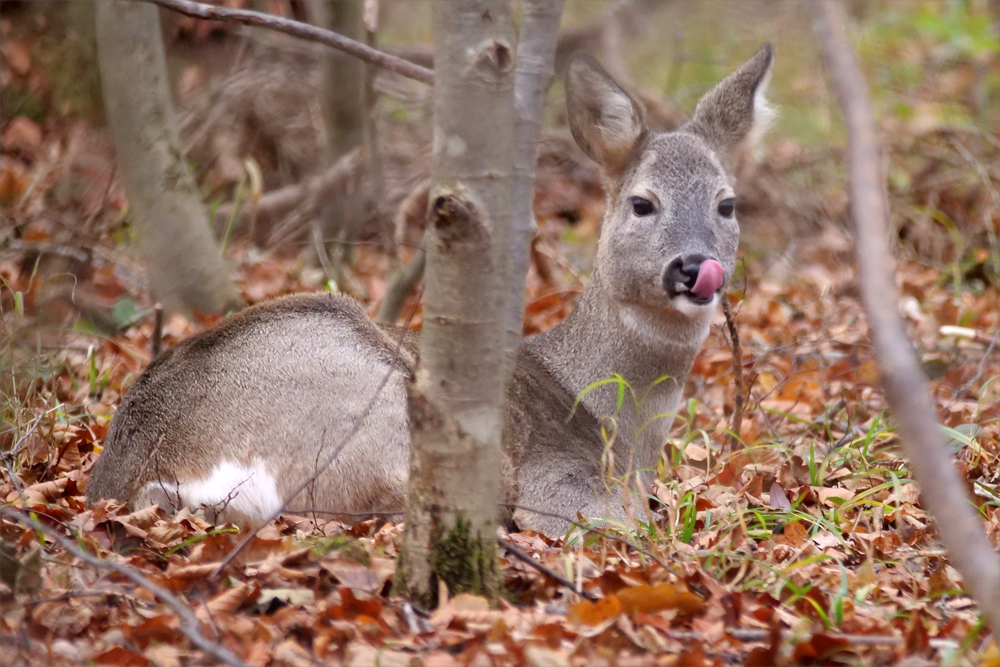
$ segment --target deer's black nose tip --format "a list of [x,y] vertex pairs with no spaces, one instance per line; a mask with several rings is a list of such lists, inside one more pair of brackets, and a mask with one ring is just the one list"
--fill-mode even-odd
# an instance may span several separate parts
[[664,276],[664,286],[668,293],[673,295],[686,290],[691,290],[696,284],[702,264],[708,258],[699,254],[676,257],[668,266]]

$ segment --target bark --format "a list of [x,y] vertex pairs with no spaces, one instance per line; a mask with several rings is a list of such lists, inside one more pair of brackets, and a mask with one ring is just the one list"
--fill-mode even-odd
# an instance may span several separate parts
[[128,198],[138,238],[138,249],[148,271],[152,291],[169,311],[223,312],[243,305],[214,241],[197,188],[183,157],[168,85],[159,10],[152,5],[116,0],[97,3],[98,56],[107,121],[116,150],[119,171]]
[[515,353],[521,341],[525,300],[526,275],[530,264],[531,243],[537,230],[533,209],[538,144],[545,100],[554,75],[557,38],[564,0],[524,0],[516,59],[514,181],[510,284],[508,298],[505,351],[508,367],[513,367]]
[[833,0],[810,3],[814,16],[814,28],[848,129],[851,214],[857,238],[856,248],[860,272],[860,285],[880,366],[886,398],[897,423],[903,446],[915,477],[921,487],[921,500],[934,517],[939,536],[948,550],[951,563],[955,566],[995,633],[1000,629],[1000,559],[989,543],[977,512],[970,504],[964,483],[953,462],[936,418],[937,409],[924,387],[926,380],[898,314],[898,301],[888,240],[889,217],[886,203],[875,117],[866,83],[847,37],[844,6]]
[[398,589],[422,605],[433,605],[441,581],[454,593],[467,591],[494,597],[497,591],[497,549],[495,538],[500,480],[504,388],[504,334],[510,264],[507,258],[513,184],[514,111],[514,38],[509,0],[465,0],[434,3],[435,88],[431,202],[425,239],[427,266],[421,360],[410,388],[411,471],[404,538],[397,579]]

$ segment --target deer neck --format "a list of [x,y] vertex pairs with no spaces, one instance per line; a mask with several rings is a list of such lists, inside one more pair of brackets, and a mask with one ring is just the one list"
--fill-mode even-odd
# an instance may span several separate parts
[[627,383],[624,406],[618,410],[619,384],[606,384],[590,391],[580,401],[596,418],[614,417],[616,457],[630,459],[629,470],[654,470],[672,425],[678,402],[695,357],[708,333],[714,310],[706,309],[693,317],[675,310],[665,310],[619,301],[602,285],[597,270],[571,315],[550,331],[534,338],[528,343],[574,399],[595,383],[619,374]]

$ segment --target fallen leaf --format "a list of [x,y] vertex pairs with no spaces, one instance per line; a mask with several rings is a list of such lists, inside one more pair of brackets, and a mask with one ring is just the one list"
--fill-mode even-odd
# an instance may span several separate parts
[[692,593],[668,583],[661,583],[654,586],[643,585],[621,589],[617,594],[622,612],[633,616],[638,613],[653,613],[674,608],[686,614],[697,614],[704,610],[704,601]]
[[9,122],[0,139],[4,151],[23,153],[29,155],[33,154],[41,145],[43,136],[41,128],[29,118],[22,116],[17,116]]
[[116,646],[92,657],[91,660],[98,665],[109,665],[121,667],[142,667],[151,664],[149,658],[141,654],[132,651],[120,646]]
[[785,510],[791,510],[791,504],[781,484],[776,481],[770,486],[769,497],[769,505],[773,508]]
[[585,600],[572,604],[567,614],[567,621],[576,624],[593,627],[615,618],[623,611],[617,595],[613,594],[593,602]]

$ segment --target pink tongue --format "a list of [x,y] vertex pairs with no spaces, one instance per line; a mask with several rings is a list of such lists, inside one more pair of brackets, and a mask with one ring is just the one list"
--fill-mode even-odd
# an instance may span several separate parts
[[720,264],[714,260],[710,259],[704,261],[701,265],[697,279],[691,290],[696,296],[702,299],[709,299],[722,285],[724,278],[724,273]]

